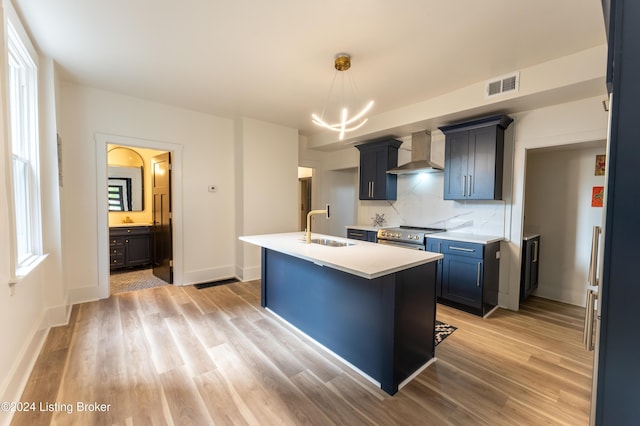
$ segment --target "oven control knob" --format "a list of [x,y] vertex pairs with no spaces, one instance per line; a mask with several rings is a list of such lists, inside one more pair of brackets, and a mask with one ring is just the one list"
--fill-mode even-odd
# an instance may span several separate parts
[[408,238],[411,239],[413,238],[413,235],[412,234],[408,234]]
[[415,240],[419,240],[419,236],[417,235],[415,235],[414,238]]

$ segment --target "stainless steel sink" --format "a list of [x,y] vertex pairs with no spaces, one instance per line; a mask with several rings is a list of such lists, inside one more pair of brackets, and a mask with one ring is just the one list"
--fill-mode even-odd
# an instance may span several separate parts
[[351,243],[339,241],[331,239],[321,238],[323,239],[311,239],[311,242],[317,244],[333,247],[342,247],[354,245],[354,243]]

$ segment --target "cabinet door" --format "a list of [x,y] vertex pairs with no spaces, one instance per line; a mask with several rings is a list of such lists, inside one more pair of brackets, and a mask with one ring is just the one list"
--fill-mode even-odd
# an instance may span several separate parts
[[447,200],[458,200],[466,198],[468,173],[469,141],[469,131],[461,131],[446,136],[445,153],[444,188],[443,198]]
[[371,199],[376,200],[382,200],[387,199],[387,163],[388,153],[386,148],[375,150],[375,166],[373,170],[374,176],[372,186],[372,195]]
[[478,309],[482,309],[482,291],[483,269],[483,260],[476,258],[459,256],[446,254],[443,263],[442,292],[442,298]]
[[497,177],[497,171],[502,169],[502,162],[498,165],[496,161],[498,157],[502,158],[502,149],[499,154],[497,151],[497,130],[496,126],[483,128],[469,130],[469,150],[468,175],[467,198],[480,200],[487,199],[501,199],[502,175],[500,173],[500,181],[498,186]]
[[538,287],[539,258],[539,246],[540,238],[536,236],[531,243],[531,248],[530,279],[530,290],[533,291]]
[[360,194],[359,198],[362,200],[368,200],[373,199],[373,183],[376,178],[376,168],[378,152],[375,150],[368,149],[370,150],[362,150],[360,154]]
[[[437,298],[442,298],[442,287],[443,265],[443,259],[439,259],[437,262],[436,273],[436,294]],[[441,253],[442,247],[442,240],[427,238],[427,243],[426,250],[430,252]]]
[[132,235],[126,238],[125,243],[125,262],[127,266],[134,266],[151,262],[150,238],[149,234],[144,235]]

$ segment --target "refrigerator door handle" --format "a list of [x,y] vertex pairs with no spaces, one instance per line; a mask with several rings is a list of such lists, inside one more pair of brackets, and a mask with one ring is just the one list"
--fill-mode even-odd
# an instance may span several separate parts
[[599,226],[593,226],[592,244],[590,262],[588,280],[589,285],[594,286],[598,286],[598,280],[597,271],[599,247],[599,240],[601,229]]
[[594,351],[594,341],[593,337],[595,320],[594,322],[595,304],[597,297],[597,293],[590,289],[587,293],[587,301],[585,311],[585,315],[583,335],[583,344],[586,350],[590,351]]

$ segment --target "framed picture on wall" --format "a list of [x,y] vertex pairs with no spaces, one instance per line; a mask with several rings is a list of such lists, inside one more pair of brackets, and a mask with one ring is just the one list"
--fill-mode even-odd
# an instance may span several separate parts
[[595,168],[595,176],[601,176],[605,175],[606,155],[607,154],[603,154],[599,155],[596,155]]
[[592,189],[592,197],[591,206],[594,207],[603,207],[604,191],[604,187],[602,186],[594,186]]

